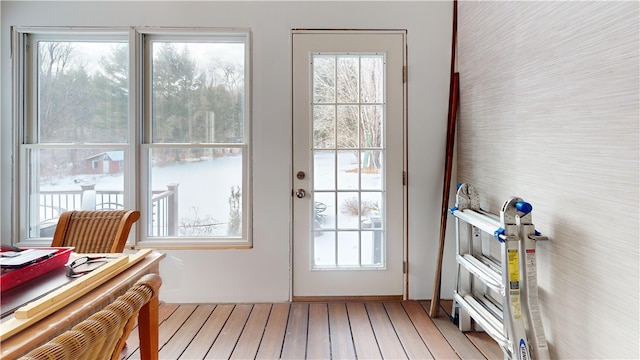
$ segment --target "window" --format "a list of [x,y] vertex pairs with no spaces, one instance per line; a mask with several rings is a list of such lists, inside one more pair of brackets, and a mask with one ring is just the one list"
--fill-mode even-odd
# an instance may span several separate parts
[[143,215],[138,224],[136,245],[182,247],[206,245],[250,246],[250,133],[249,104],[250,36],[247,30],[173,29],[25,29],[14,31],[14,64],[16,94],[22,94],[15,102],[14,115],[19,121],[20,158],[16,163],[21,177],[17,185],[21,241],[42,241],[52,236],[59,213],[66,210],[93,209],[139,208]]

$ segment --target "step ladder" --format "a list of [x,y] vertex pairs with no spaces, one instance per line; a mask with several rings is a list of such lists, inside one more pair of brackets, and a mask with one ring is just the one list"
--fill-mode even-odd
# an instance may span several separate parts
[[456,223],[456,254],[457,270],[456,283],[451,319],[457,323],[461,331],[486,331],[503,349],[505,359],[549,359],[549,352],[545,338],[538,298],[535,250],[536,241],[548,239],[539,234],[532,223],[532,206],[518,197],[509,198],[503,205],[499,216],[481,210],[478,191],[471,184],[459,184],[456,205],[451,211]]

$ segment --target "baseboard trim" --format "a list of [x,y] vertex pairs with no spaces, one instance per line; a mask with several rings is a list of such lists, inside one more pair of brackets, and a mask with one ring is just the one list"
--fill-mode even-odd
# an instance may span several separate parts
[[403,299],[402,295],[392,295],[388,296],[294,296],[292,299],[293,302],[348,302],[352,301],[357,302],[364,302],[368,301],[370,302],[393,301],[402,301]]

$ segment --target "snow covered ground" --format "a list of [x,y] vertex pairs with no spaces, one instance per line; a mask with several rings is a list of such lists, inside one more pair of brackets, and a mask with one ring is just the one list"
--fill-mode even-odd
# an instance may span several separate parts
[[[382,182],[380,173],[362,173],[360,177],[357,171],[359,164],[353,151],[343,151],[338,153],[337,160],[332,151],[316,153],[314,160],[314,201],[323,203],[327,207],[317,215],[313,232],[315,264],[319,266],[332,266],[338,264],[346,266],[361,263],[371,265],[378,263],[383,255],[384,250],[374,250],[374,238],[380,239],[384,233],[380,231],[366,231],[372,220],[379,216],[379,211],[373,210],[359,216],[352,210],[357,209],[358,189],[365,190],[360,194],[362,203],[380,209],[383,202]],[[160,167],[154,166],[151,171],[151,184],[154,191],[165,190],[167,185],[178,184],[178,198],[180,223],[203,224],[216,224],[214,235],[225,236],[230,209],[229,202],[232,187],[241,187],[242,177],[242,155],[229,155],[215,158],[207,158]],[[55,191],[79,190],[81,184],[94,183],[97,191],[122,191],[124,182],[122,173],[117,175],[88,175],[57,177],[43,180],[40,190]],[[340,192],[335,193],[336,185]],[[352,204],[350,212],[348,204]],[[363,227],[365,231],[358,232]]]

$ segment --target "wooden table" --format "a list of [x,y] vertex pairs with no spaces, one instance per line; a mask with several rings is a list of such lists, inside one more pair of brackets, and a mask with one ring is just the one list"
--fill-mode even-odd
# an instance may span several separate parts
[[[0,358],[4,360],[14,359],[67,330],[114,301],[116,297],[122,294],[144,275],[150,273],[159,273],[159,262],[166,255],[152,251],[138,261],[113,276],[102,284],[90,290],[86,293],[58,310],[10,336],[3,339],[0,344]],[[148,353],[153,358],[157,359],[158,347],[157,341],[158,337],[158,308],[156,303],[155,306],[144,307],[140,312],[140,316],[151,321],[151,326],[139,326],[140,339],[147,339],[141,342],[141,352]],[[146,349],[142,349],[142,345],[149,345]]]

